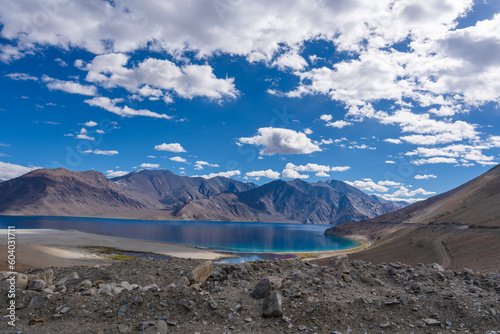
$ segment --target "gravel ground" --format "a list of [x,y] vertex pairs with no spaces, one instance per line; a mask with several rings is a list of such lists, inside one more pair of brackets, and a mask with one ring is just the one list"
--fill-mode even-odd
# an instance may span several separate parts
[[[16,297],[16,315],[15,328],[8,325],[9,318],[0,319],[0,333],[197,333],[459,333],[500,333],[500,272],[448,271],[436,264],[411,266],[395,263],[375,265],[360,261],[349,261],[345,255],[331,260],[328,266],[319,266],[298,260],[277,260],[231,265],[185,259],[153,259],[143,258],[118,262],[110,266],[54,268],[28,271],[18,275]],[[9,283],[5,278],[0,284],[3,290],[8,289]],[[2,305],[8,305],[8,296],[4,292]],[[3,306],[2,315],[7,313]]]

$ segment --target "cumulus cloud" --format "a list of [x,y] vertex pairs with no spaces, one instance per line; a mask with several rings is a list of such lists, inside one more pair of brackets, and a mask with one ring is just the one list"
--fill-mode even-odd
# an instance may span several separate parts
[[36,169],[40,169],[40,167],[27,167],[20,165],[9,163],[4,162],[0,161],[0,179],[1,179],[5,181],[25,174]]
[[214,75],[213,70],[209,65],[195,65],[189,64],[180,67],[168,60],[149,58],[131,67],[127,67],[130,56],[120,53],[109,54],[96,56],[93,61],[85,65],[82,64],[81,69],[88,71],[86,81],[108,88],[122,87],[132,93],[137,93],[142,96],[159,98],[166,97],[168,101],[172,92],[183,98],[191,99],[195,97],[204,97],[219,100],[225,97],[235,98],[238,94],[232,78],[219,79]]
[[160,164],[147,163],[143,163],[139,166],[142,168],[146,168],[150,169],[149,168],[153,169],[161,167],[160,166]]
[[386,160],[385,163],[388,164],[396,164],[396,162],[391,160]]
[[179,153],[182,152],[186,152],[186,150],[178,143],[172,143],[168,144],[164,143],[163,144],[157,145],[154,148],[155,150],[160,151],[166,151]]
[[110,178],[118,177],[126,175],[130,172],[126,171],[118,171],[108,170],[107,172],[106,170],[106,175]]
[[245,173],[246,176],[255,178],[257,180],[261,177],[263,177],[271,179],[277,179],[280,177],[280,173],[272,170],[270,169],[266,170],[254,171]]
[[282,176],[283,178],[300,179],[305,179],[309,178],[309,175],[305,174],[301,174],[295,170],[291,169],[284,169],[282,172]]
[[201,177],[207,179],[213,178],[216,177],[224,177],[228,178],[241,175],[241,172],[238,170],[233,170],[229,171],[216,173],[211,173],[207,175],[195,175],[192,177]]
[[421,175],[415,175],[414,178],[418,180],[424,180],[433,178],[437,178],[437,176],[433,174],[423,174]]
[[169,158],[169,160],[177,162],[186,163],[187,163],[187,160],[179,156],[176,156]]
[[375,183],[372,179],[366,178],[362,180],[357,180],[353,182],[348,181],[344,181],[350,185],[355,187],[363,191],[376,192],[385,192],[389,191],[389,188],[380,184]]
[[258,134],[252,137],[243,137],[238,139],[239,143],[265,147],[260,152],[261,155],[273,155],[277,153],[282,154],[307,154],[319,151],[322,151],[319,145],[315,144],[303,133],[288,129],[280,128],[267,127],[258,129]]
[[64,91],[68,93],[74,94],[78,94],[88,96],[95,96],[97,93],[97,87],[90,85],[83,85],[77,82],[69,81],[65,81],[52,78],[46,75],[42,76],[42,80],[47,86],[51,90],[59,90]]
[[128,117],[137,116],[144,116],[156,118],[172,119],[172,116],[167,115],[163,114],[159,114],[148,110],[143,109],[139,110],[133,109],[125,105],[120,107],[116,104],[123,102],[123,99],[119,98],[114,99],[110,99],[106,97],[95,97],[95,98],[83,101],[91,106],[99,107],[116,114],[120,116]]
[[81,153],[86,153],[90,154],[90,153],[98,155],[104,155],[111,156],[119,154],[119,152],[115,150],[105,150],[96,149],[92,150],[86,150]]
[[98,123],[91,120],[92,121],[89,121],[83,124],[84,126],[89,127],[94,127],[98,125]]
[[212,164],[205,161],[196,161],[195,164],[194,169],[197,170],[201,170],[205,167],[221,167],[217,164]]
[[[488,156],[483,154],[483,150],[489,149],[493,147],[488,140],[479,142],[475,145],[454,144],[442,147],[436,147],[432,148],[424,147],[419,147],[404,154],[408,156],[418,156],[430,159],[419,159],[414,162],[415,164],[436,163],[457,163],[458,158],[463,165],[467,165],[470,161],[478,163],[484,166],[498,164],[494,161],[496,156]],[[447,161],[442,159],[447,158]]]
[[388,138],[383,140],[386,142],[396,144],[400,144],[403,142],[399,139]]

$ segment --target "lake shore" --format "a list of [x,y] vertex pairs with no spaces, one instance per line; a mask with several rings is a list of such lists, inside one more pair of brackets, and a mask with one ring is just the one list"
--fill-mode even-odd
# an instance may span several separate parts
[[[170,243],[102,235],[72,230],[42,229],[18,229],[16,233],[16,270],[23,270],[36,268],[51,267],[110,265],[113,261],[109,255],[101,253],[103,249],[108,250],[126,252],[149,253],[182,258],[213,260],[223,257],[238,256],[227,254],[221,254],[205,249],[201,249],[194,246]],[[363,235],[349,237],[361,243],[361,245],[354,248],[330,251],[300,252],[288,252],[279,254],[293,254],[303,259],[320,264],[328,263],[329,259],[333,257],[366,249],[371,245]],[[0,232],[0,254],[7,254],[6,238],[7,230],[3,229]],[[0,265],[0,270],[7,270],[6,259]]]
[[[151,253],[181,258],[187,258],[213,260],[223,255],[207,250],[199,249],[192,246],[161,242],[101,235],[72,230],[40,229],[17,229],[16,234],[16,270],[22,270],[36,268],[64,266],[86,265],[90,266],[111,264],[112,260],[107,256],[99,253],[99,248],[111,249],[119,251],[128,251],[144,253]],[[0,229],[0,236],[0,270],[7,270],[7,229]]]

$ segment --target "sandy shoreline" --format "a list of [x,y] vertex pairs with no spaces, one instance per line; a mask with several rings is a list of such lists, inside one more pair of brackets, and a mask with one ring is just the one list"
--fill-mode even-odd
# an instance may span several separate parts
[[[188,258],[214,260],[221,257],[227,257],[227,254],[220,254],[209,250],[196,248],[193,246],[128,238],[110,236],[88,233],[75,230],[40,229],[21,229],[16,231],[16,270],[22,270],[34,268],[48,267],[86,265],[90,266],[111,264],[112,260],[91,248],[103,248],[123,251],[158,254],[181,258]],[[359,247],[343,250],[306,252],[290,252],[285,254],[292,254],[315,261],[325,261],[329,258],[364,249],[370,245],[364,236],[351,236],[351,238],[362,243]],[[0,229],[0,270],[6,270],[7,242],[7,229]]]
[[[34,267],[108,264],[112,262],[104,256],[100,256],[97,252],[92,252],[89,248],[108,248],[116,250],[158,254],[181,258],[208,259],[212,260],[221,257],[221,254],[185,245],[110,236],[101,235],[72,230],[38,229],[18,229],[16,233],[16,270],[21,270]],[[0,229],[0,270],[6,270],[7,242],[7,229]]]

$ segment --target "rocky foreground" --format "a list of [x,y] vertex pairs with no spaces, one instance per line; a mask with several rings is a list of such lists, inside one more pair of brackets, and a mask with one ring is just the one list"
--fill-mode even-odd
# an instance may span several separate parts
[[[8,326],[8,317],[0,320],[0,333],[270,333],[500,333],[500,272],[446,271],[438,264],[410,266],[399,263],[376,265],[360,261],[350,261],[344,256],[330,260],[329,266],[321,267],[297,260],[265,261],[232,265],[174,258],[161,260],[144,258],[116,263],[110,266],[58,268],[27,271],[17,275],[16,308],[16,327]],[[9,289],[8,273],[2,272],[0,286],[4,292]],[[8,294],[2,293],[2,305],[8,305]],[[2,306],[2,316],[7,313]]]

